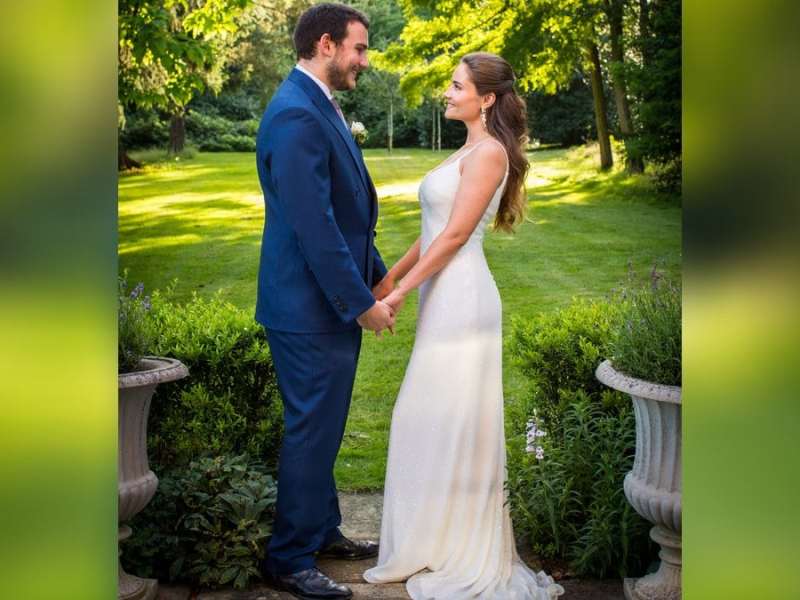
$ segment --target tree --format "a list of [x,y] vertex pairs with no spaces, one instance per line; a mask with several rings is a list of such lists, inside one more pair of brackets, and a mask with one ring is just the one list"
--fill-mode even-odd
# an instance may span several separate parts
[[386,67],[385,63],[381,61],[381,52],[391,42],[397,38],[405,23],[402,11],[396,0],[355,0],[351,5],[367,14],[370,20],[369,36],[371,49],[370,54],[371,68],[362,76],[355,94],[351,94],[342,101],[343,105],[353,109],[358,113],[364,113],[367,103],[384,107],[386,123],[386,149],[390,154],[394,146],[394,131],[396,109],[403,107],[402,97],[399,93],[399,76]]
[[655,164],[658,170],[657,182],[672,193],[680,190],[682,137],[681,124],[681,0],[641,0],[639,38],[636,43],[642,56],[641,63],[630,66],[627,71],[631,92],[638,97],[637,111],[640,130],[637,136],[637,151],[646,159]]
[[603,82],[602,71],[598,47],[594,42],[588,42],[586,51],[592,66],[590,72],[591,76],[594,111],[596,120],[597,134],[600,152],[600,168],[604,170],[609,169],[613,166],[613,157],[610,142],[610,138],[605,97],[603,90]]
[[509,60],[519,77],[519,82],[523,89],[551,93],[570,87],[576,73],[589,73],[592,84],[598,138],[601,149],[601,168],[609,168],[612,164],[607,120],[605,113],[605,93],[600,62],[594,59],[598,43],[597,31],[602,13],[600,0],[540,0],[536,2],[521,0],[487,0],[478,4],[464,0],[435,3],[424,0],[402,0],[406,23],[398,42],[390,45],[385,52],[385,61],[401,73],[400,88],[409,103],[418,104],[427,95],[439,93],[443,90],[460,56],[466,53],[479,50],[497,53]]
[[620,132],[626,148],[626,169],[633,173],[641,173],[644,169],[644,165],[641,155],[637,153],[635,144],[631,143],[635,132],[628,99],[625,72],[625,45],[623,37],[623,18],[626,0],[604,0],[604,9],[609,25],[611,52],[611,63],[609,69],[612,81]]
[[277,88],[297,60],[291,39],[298,17],[312,4],[312,0],[253,0],[251,5],[235,20],[238,27],[237,35],[228,48],[224,58],[226,79],[223,88],[223,93],[242,92],[257,100],[257,109],[263,111]]
[[[235,19],[251,0],[119,0],[118,27],[118,99],[123,112],[126,107],[167,109],[173,116],[170,145],[173,151],[181,150],[183,142],[183,109],[193,96],[208,87],[218,90],[222,82],[220,57],[226,40],[236,29]],[[120,168],[125,168],[131,163],[120,144]]]

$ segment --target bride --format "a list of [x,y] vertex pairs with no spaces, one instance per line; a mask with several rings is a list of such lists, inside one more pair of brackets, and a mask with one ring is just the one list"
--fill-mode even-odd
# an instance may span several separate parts
[[463,121],[468,129],[465,145],[423,178],[418,192],[423,216],[421,235],[375,289],[376,296],[399,311],[408,293],[419,286],[419,308],[415,343],[392,416],[378,564],[364,573],[363,578],[370,583],[406,582],[407,591],[413,600],[548,600],[563,594],[564,589],[543,572],[534,573],[518,558],[504,488],[506,460],[503,412],[501,306],[499,294],[483,253],[483,233],[491,220],[495,228],[510,232],[522,216],[525,204],[524,181],[527,172],[525,104],[513,89],[514,76],[510,65],[500,57],[486,52],[464,55],[444,96],[447,102],[445,118]]

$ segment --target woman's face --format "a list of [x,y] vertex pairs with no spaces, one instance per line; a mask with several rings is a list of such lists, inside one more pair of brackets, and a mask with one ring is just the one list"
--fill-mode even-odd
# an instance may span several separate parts
[[464,121],[473,121],[480,117],[481,99],[469,75],[469,70],[466,64],[461,62],[454,71],[450,85],[443,95],[446,102],[445,118]]

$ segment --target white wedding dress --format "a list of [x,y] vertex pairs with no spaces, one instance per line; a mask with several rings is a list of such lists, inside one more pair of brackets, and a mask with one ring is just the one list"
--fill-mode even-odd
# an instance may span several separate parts
[[[543,572],[535,573],[518,558],[504,488],[506,461],[503,408],[501,306],[500,296],[482,250],[484,231],[497,212],[508,171],[469,240],[441,271],[420,285],[416,340],[393,412],[390,436],[378,564],[364,573],[364,580],[375,584],[407,580],[406,589],[413,600],[549,600],[563,594],[564,589]],[[424,176],[418,192],[422,211],[421,256],[447,224],[459,184],[461,159],[482,143],[498,143],[489,139],[459,153]]]

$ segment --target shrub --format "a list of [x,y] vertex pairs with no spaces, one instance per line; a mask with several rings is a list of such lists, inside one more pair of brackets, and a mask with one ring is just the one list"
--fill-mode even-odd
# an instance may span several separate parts
[[149,297],[143,295],[144,287],[142,283],[138,283],[132,291],[128,292],[127,270],[118,279],[118,373],[124,373],[136,371],[143,356],[152,353],[155,343],[155,332],[150,313],[151,302]]
[[615,368],[633,377],[668,385],[681,385],[681,289],[679,285],[665,278],[653,268],[649,285],[626,290],[621,312],[617,316],[617,323],[609,345],[609,355]]
[[221,116],[211,115],[196,111],[189,111],[186,117],[186,128],[188,137],[196,144],[201,151],[254,151],[259,121],[254,119],[250,119],[243,121],[231,121]]
[[152,299],[152,311],[158,334],[153,354],[177,358],[189,368],[189,377],[170,385],[157,387],[151,407],[148,442],[149,455],[153,464],[163,469],[188,464],[191,460],[211,454],[244,453],[260,458],[270,470],[275,468],[282,436],[282,414],[275,374],[263,328],[254,322],[252,315],[217,296],[207,300],[194,296],[192,300],[182,305],[168,301],[172,292],[168,289],[165,295],[155,292]]
[[631,408],[625,405],[615,413],[606,412],[584,392],[579,390],[568,394],[569,398],[557,436],[549,436],[553,432],[546,422],[540,424],[548,433],[541,443],[545,454],[541,460],[524,450],[523,436],[509,442],[509,475],[508,484],[510,505],[517,533],[531,541],[536,554],[546,558],[566,558],[578,575],[601,577],[612,575],[621,576],[642,570],[648,563],[651,555],[648,533],[650,525],[635,512],[624,496],[623,479],[632,466],[635,447],[635,423]]
[[252,576],[259,577],[258,562],[263,557],[266,539],[270,535],[276,497],[276,484],[258,463],[249,464],[247,455],[203,458],[161,476],[157,493],[148,505],[132,522],[133,536],[123,545],[122,562],[127,570],[140,576],[153,577],[163,581],[180,581],[202,586],[215,587],[231,583],[238,589],[245,589]]
[[[528,321],[513,320],[510,347],[513,361],[529,379],[530,393],[522,400],[509,403],[508,483],[510,507],[517,532],[527,538],[541,557],[567,560],[578,575],[603,577],[610,573],[622,575],[640,570],[651,558],[652,548],[648,536],[649,524],[632,510],[624,496],[623,477],[631,469],[635,450],[635,425],[628,396],[604,387],[595,378],[594,371],[609,351],[609,346],[620,308],[617,301],[574,300],[568,307],[540,315]],[[527,424],[532,414],[548,435],[535,441],[543,450],[543,458],[538,460],[526,440]]]
[[126,111],[124,128],[120,132],[120,139],[125,148],[132,149],[155,147],[166,147],[170,136],[169,119],[162,119],[157,110],[148,110],[134,111]]
[[608,354],[608,345],[615,320],[616,308],[612,303],[575,298],[569,306],[547,313],[543,313],[529,321],[513,318],[510,348],[513,362],[529,380],[532,390],[531,398],[534,402],[527,406],[529,414],[535,406],[549,421],[557,421],[572,397],[563,393],[580,389],[609,406],[628,402],[622,395],[603,393],[606,388],[595,378],[594,373],[598,365]]

